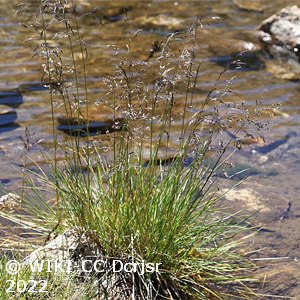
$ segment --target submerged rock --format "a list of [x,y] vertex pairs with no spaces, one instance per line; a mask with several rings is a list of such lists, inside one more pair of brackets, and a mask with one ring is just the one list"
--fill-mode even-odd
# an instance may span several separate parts
[[271,210],[267,205],[266,206],[265,199],[258,194],[255,189],[247,188],[241,188],[237,189],[225,189],[222,191],[227,200],[235,202],[237,201],[244,204],[249,211],[251,211],[258,212],[256,211],[265,212],[263,213],[268,212]]
[[214,52],[215,54],[219,56],[230,55],[233,53],[239,53],[245,51],[255,51],[259,50],[259,46],[251,42],[244,41],[244,40],[237,39],[231,38],[233,39],[217,40],[213,40],[209,41],[209,46],[210,50]]
[[290,80],[299,80],[300,78],[300,70],[298,70],[297,66],[292,64],[292,65],[289,64],[283,61],[277,60],[266,60],[265,63],[266,69],[276,77],[276,78]]
[[158,28],[165,28],[172,31],[178,31],[184,29],[184,20],[182,19],[177,18],[165,15],[158,15],[156,16],[143,16],[136,18],[136,21],[141,25],[145,27]]
[[262,3],[262,1],[260,0],[251,0],[253,1],[245,0],[234,0],[233,2],[241,9],[243,10],[259,12],[262,13],[267,7],[267,5]]
[[295,5],[293,6],[287,7],[263,21],[258,28],[258,36],[264,50],[267,55],[266,59],[274,59],[275,61],[269,61],[266,63],[267,69],[277,77],[285,79],[300,79],[300,8]]
[[102,121],[92,121],[82,118],[78,118],[72,117],[74,118],[59,117],[58,120],[59,124],[57,128],[62,131],[70,135],[76,135],[83,136],[99,134],[103,134],[112,132],[119,131],[125,128],[125,120],[122,118],[117,118],[114,120],[108,118]]
[[242,69],[252,69],[256,70],[261,68],[264,64],[258,59],[257,53],[260,49],[259,45],[254,43],[238,39],[226,39],[221,41],[219,40],[213,40],[209,41],[209,47],[211,51],[215,57],[211,58],[211,61],[214,61],[224,67],[228,66],[233,69],[235,68]]
[[72,2],[68,3],[65,3],[65,8],[67,12],[74,13],[78,14],[79,16],[84,17],[85,22],[95,22],[103,24],[124,20],[128,19],[127,14],[133,8],[131,4],[127,2],[121,1],[100,1],[97,3],[97,7],[93,7],[92,1],[77,1],[75,10]]

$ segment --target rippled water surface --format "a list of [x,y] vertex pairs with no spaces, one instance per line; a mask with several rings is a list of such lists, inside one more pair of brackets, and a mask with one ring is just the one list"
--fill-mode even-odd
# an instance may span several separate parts
[[[265,257],[289,257],[284,260],[278,260],[274,269],[281,270],[277,277],[277,284],[265,291],[300,298],[299,276],[300,246],[300,183],[300,92],[299,81],[289,81],[277,78],[266,70],[262,61],[254,55],[250,56],[247,64],[238,71],[233,71],[228,75],[235,76],[232,101],[245,101],[249,104],[261,103],[271,105],[282,104],[280,111],[274,109],[274,116],[265,115],[260,119],[269,123],[270,131],[267,135],[267,145],[261,148],[254,145],[246,146],[236,153],[237,168],[245,166],[253,176],[245,182],[229,200],[238,208],[246,207],[251,211],[261,208],[261,213],[257,215],[256,223],[269,230],[261,231],[255,236],[254,241],[258,247],[265,247]],[[219,16],[222,21],[213,21],[200,32],[198,48],[202,62],[195,100],[200,102],[211,88],[218,75],[247,42],[257,43],[253,32],[260,22],[283,7],[297,3],[297,1],[217,1],[190,1],[125,1],[121,2],[109,1],[78,1],[78,8],[83,12],[90,11],[95,6],[99,7],[103,17],[104,26],[87,17],[81,32],[89,48],[88,73],[88,87],[95,100],[102,98],[106,90],[102,79],[112,71],[111,57],[114,51],[106,45],[124,45],[128,36],[133,34],[138,29],[143,29],[132,45],[138,58],[147,59],[153,40],[161,40],[168,32],[184,29],[198,17]],[[18,1],[0,1],[0,154],[0,183],[6,187],[15,188],[20,182],[20,175],[17,166],[21,163],[25,150],[21,137],[25,135],[25,127],[29,129],[31,135],[32,149],[29,155],[37,161],[44,161],[38,150],[51,150],[51,123],[48,91],[40,83],[40,62],[32,58],[32,46],[23,43],[30,37],[28,31],[20,26],[18,17],[15,13]],[[100,112],[94,112],[94,120],[99,121]],[[150,17],[158,17],[158,23],[148,21]],[[126,8],[127,14],[123,13]]]

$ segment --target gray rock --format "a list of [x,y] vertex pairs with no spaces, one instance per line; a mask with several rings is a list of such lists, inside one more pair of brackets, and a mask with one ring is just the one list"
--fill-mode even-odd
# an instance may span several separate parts
[[62,234],[59,235],[46,245],[39,248],[32,252],[29,256],[25,258],[23,264],[27,265],[27,264],[35,262],[37,260],[59,260],[57,261],[70,260],[73,252],[78,248],[80,242],[81,236],[74,230],[69,230]]
[[[267,54],[267,59],[271,58],[276,60],[275,64],[267,63],[267,68],[278,77],[286,79],[300,79],[300,8],[295,5],[283,9],[265,20],[258,26],[258,36],[263,48]],[[274,67],[278,64],[278,68]]]
[[[77,229],[70,229],[56,237],[45,245],[37,249],[27,256],[22,263],[22,266],[33,266],[37,260],[40,263],[50,261],[64,262],[60,266],[67,273],[69,269],[68,263],[72,262],[70,269],[71,273],[69,274],[76,285],[74,292],[74,295],[81,290],[84,290],[84,282],[83,278],[93,280],[95,287],[95,300],[113,300],[130,299],[130,292],[125,291],[127,287],[126,282],[130,282],[132,275],[128,275],[123,272],[113,272],[110,265],[102,265],[101,268],[104,268],[105,272],[95,273],[93,266],[96,261],[107,261],[112,258],[105,256],[102,250],[97,244],[84,234],[80,233]],[[90,270],[93,272],[87,272],[81,269],[83,263],[85,266],[86,270]]]

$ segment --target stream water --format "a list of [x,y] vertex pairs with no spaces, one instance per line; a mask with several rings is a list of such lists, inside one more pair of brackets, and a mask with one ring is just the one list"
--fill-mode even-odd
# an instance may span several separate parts
[[[244,101],[248,104],[261,103],[271,105],[281,104],[280,110],[274,109],[274,116],[262,116],[262,121],[269,123],[270,132],[266,133],[268,146],[260,147],[249,145],[236,152],[237,168],[247,168],[251,177],[228,196],[232,206],[252,212],[260,210],[254,219],[254,225],[262,226],[263,230],[259,231],[253,238],[254,248],[262,248],[258,257],[277,258],[262,264],[266,270],[274,272],[273,282],[262,286],[261,292],[300,299],[300,170],[300,94],[299,81],[290,81],[277,78],[266,70],[263,63],[255,56],[249,56],[247,65],[232,73],[235,78],[233,88],[232,101]],[[203,99],[226,64],[230,62],[245,43],[256,41],[251,33],[266,18],[285,6],[300,3],[296,1],[281,0],[267,1],[200,0],[196,1],[78,1],[78,6],[83,12],[91,10],[96,6],[100,8],[104,25],[87,20],[82,32],[89,48],[88,73],[88,83],[89,91],[97,99],[101,98],[105,92],[103,78],[111,72],[110,58],[113,52],[107,45],[126,43],[126,36],[134,33],[137,29],[143,29],[133,44],[138,56],[147,57],[153,41],[161,40],[167,33],[182,29],[191,24],[197,17],[218,16],[221,20],[213,23],[202,31],[199,38],[202,65],[197,88],[197,98]],[[51,121],[48,91],[40,83],[40,63],[32,57],[32,47],[23,43],[28,37],[28,31],[20,26],[16,12],[18,1],[12,0],[8,1],[0,0],[0,184],[6,189],[17,189],[21,181],[19,167],[25,154],[24,144],[25,128],[29,129],[31,145],[30,155],[35,161],[44,162],[39,150],[51,150]],[[0,235],[8,235],[9,229],[7,224],[0,227]]]

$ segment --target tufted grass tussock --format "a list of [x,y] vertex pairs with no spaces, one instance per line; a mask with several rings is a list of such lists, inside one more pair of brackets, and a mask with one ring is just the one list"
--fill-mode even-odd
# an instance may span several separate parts
[[[52,117],[53,153],[44,154],[51,167],[51,172],[45,172],[42,166],[37,165],[38,172],[28,171],[26,179],[28,192],[24,207],[34,227],[45,233],[49,242],[60,234],[72,229],[82,237],[83,251],[78,244],[78,255],[69,257],[75,262],[81,261],[91,255],[106,262],[103,272],[92,272],[83,278],[81,274],[76,273],[59,277],[55,274],[46,274],[50,279],[50,295],[40,295],[40,299],[54,299],[59,295],[64,299],[254,299],[254,294],[247,285],[254,280],[252,273],[255,267],[242,253],[242,239],[240,233],[245,231],[241,220],[222,209],[223,194],[219,192],[223,179],[215,174],[223,168],[231,140],[221,138],[225,130],[247,132],[248,126],[257,125],[245,105],[233,104],[227,100],[232,81],[228,79],[227,70],[218,75],[210,92],[199,102],[197,91],[197,82],[202,62],[197,57],[197,34],[201,33],[202,23],[198,19],[186,32],[169,34],[161,41],[153,41],[152,50],[142,59],[135,59],[140,55],[132,50],[139,31],[130,36],[125,47],[113,45],[112,74],[105,78],[106,90],[101,99],[94,99],[88,82],[89,61],[88,50],[81,31],[81,19],[76,12],[76,5],[72,1],[45,0],[34,6],[29,3],[21,4],[19,13],[25,27],[34,33],[28,41],[33,45],[34,56],[41,60],[42,82],[49,90],[49,105]],[[101,120],[94,120],[92,111],[107,110],[110,125],[104,131],[94,127],[91,135],[91,124],[98,126]],[[62,119],[72,134],[64,135],[60,132],[57,121]],[[30,299],[34,296],[25,291],[17,299]],[[154,268],[142,269],[142,264],[151,264],[159,266]],[[125,265],[138,267],[129,271],[120,267]],[[8,294],[2,294],[2,299],[14,299]],[[34,273],[28,273],[24,278],[34,278]],[[55,200],[48,201],[47,195],[54,195]],[[8,274],[1,276],[2,285]],[[62,110],[64,116],[56,117]]]

